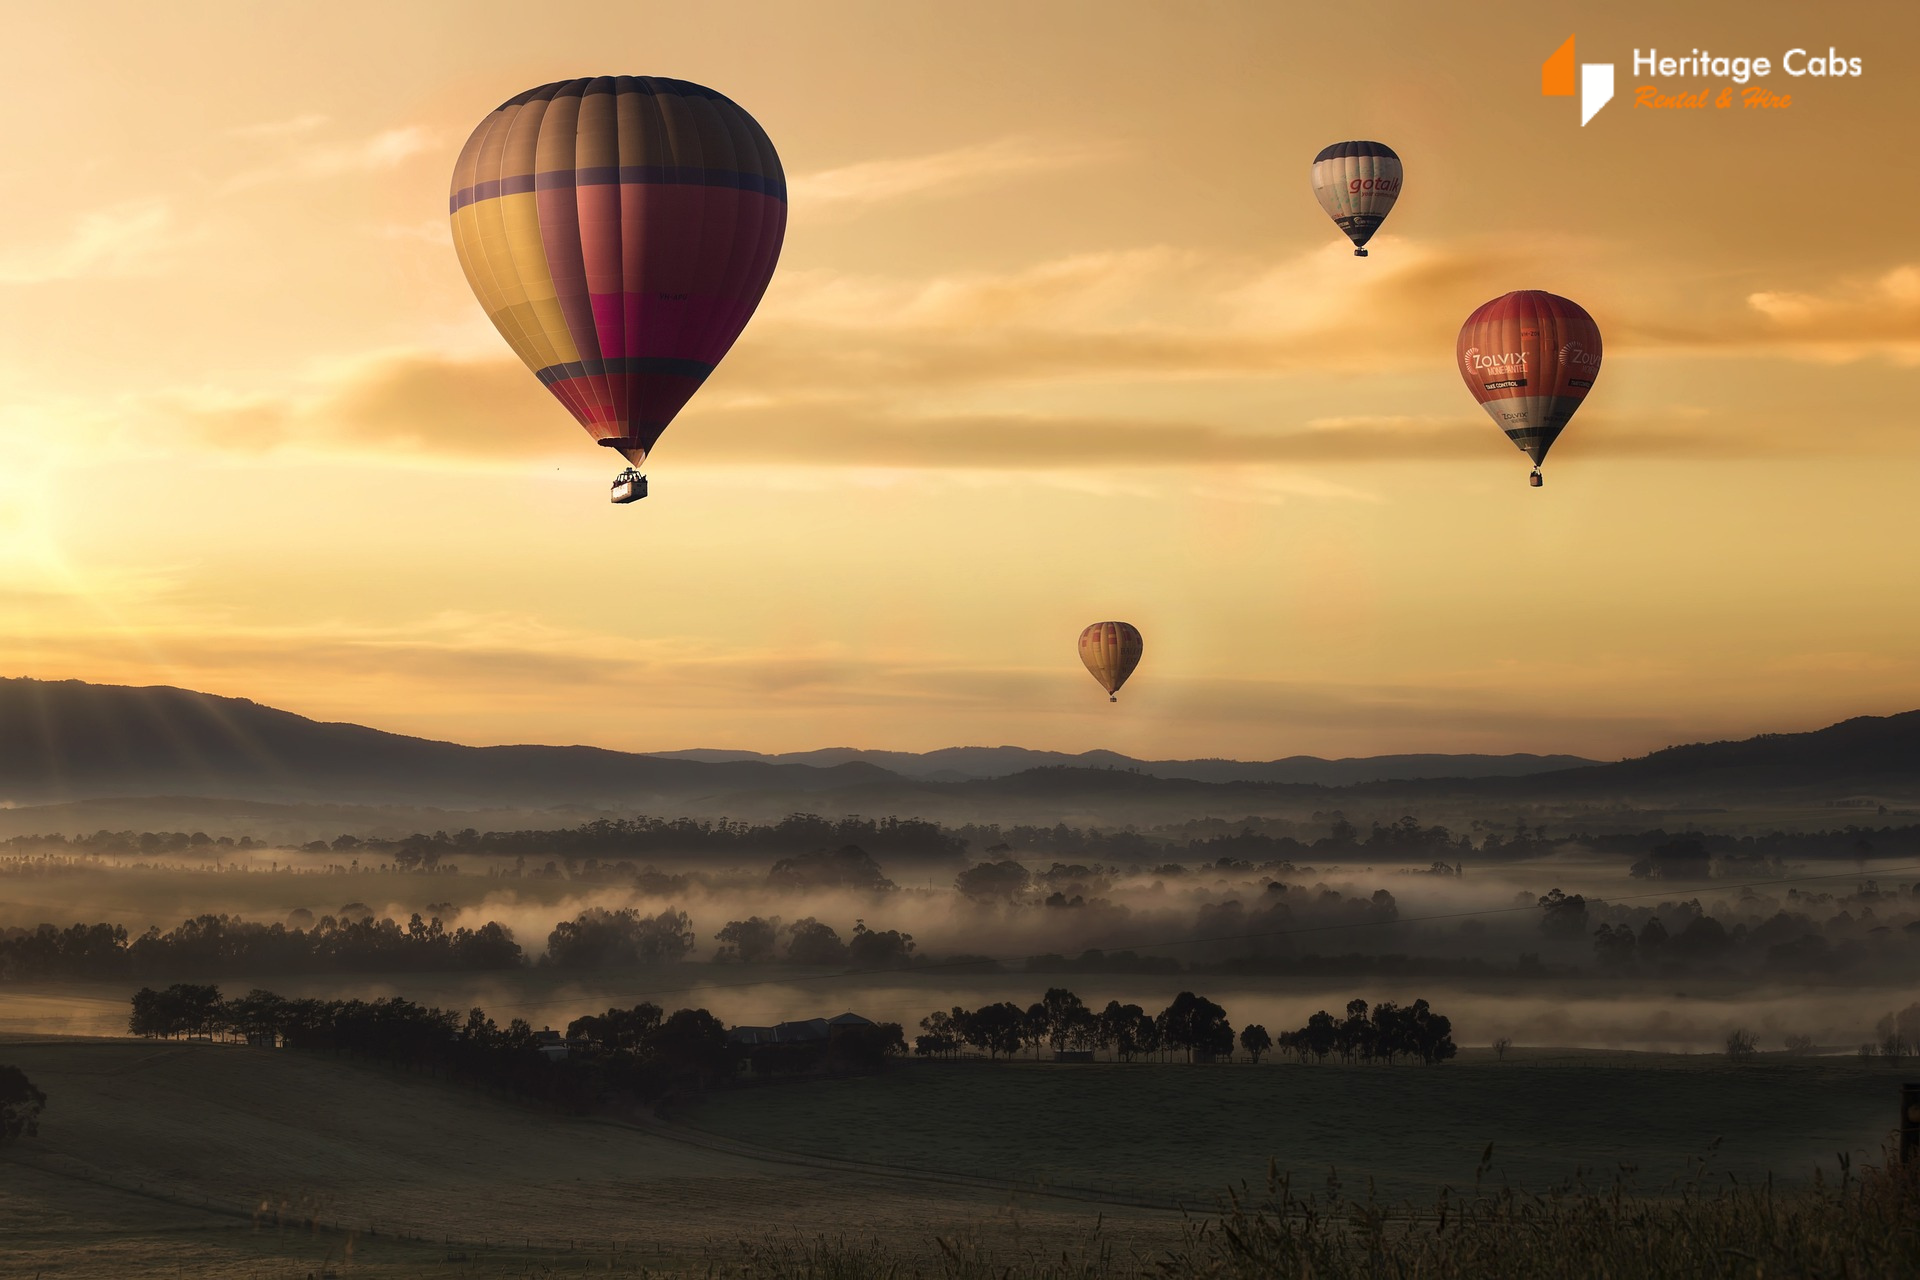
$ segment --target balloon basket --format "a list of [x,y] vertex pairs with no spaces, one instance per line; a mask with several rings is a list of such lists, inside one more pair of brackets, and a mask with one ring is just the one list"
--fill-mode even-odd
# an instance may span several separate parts
[[1529,486],[1538,488],[1543,486],[1543,476],[1537,469],[1530,473],[1529,480]]
[[628,504],[645,498],[648,493],[647,477],[630,468],[616,477],[612,484],[610,500],[613,504]]
[[1368,251],[1363,248],[1356,248],[1354,251],[1354,256],[1364,258],[1369,256]]

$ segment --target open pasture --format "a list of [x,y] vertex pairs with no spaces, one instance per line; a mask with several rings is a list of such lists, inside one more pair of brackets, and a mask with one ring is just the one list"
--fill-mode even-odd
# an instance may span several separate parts
[[[688,1141],[670,1132],[527,1109],[462,1087],[324,1057],[205,1044],[70,1040],[0,1043],[0,1060],[20,1065],[50,1097],[39,1134],[0,1151],[0,1276],[159,1275],[294,1277],[316,1275],[545,1275],[581,1270],[702,1274],[708,1257],[734,1255],[741,1240],[806,1237],[882,1238],[909,1255],[931,1252],[936,1231],[1017,1249],[1019,1240],[1070,1240],[1085,1233],[1102,1207],[1046,1197],[1015,1196],[1003,1187],[866,1172],[821,1161],[757,1158],[749,1144]],[[1148,1242],[1172,1234],[1169,1216],[1107,1209],[1109,1235]]]
[[1623,1166],[1636,1168],[1635,1186],[1649,1194],[1677,1188],[1705,1157],[1708,1181],[1838,1177],[1840,1152],[1857,1164],[1877,1161],[1897,1119],[1899,1071],[1850,1059],[1766,1059],[1737,1066],[1716,1058],[1519,1049],[1502,1062],[1483,1050],[1441,1067],[1304,1065],[1288,1061],[1228,1065],[929,1062],[870,1078],[784,1084],[712,1094],[683,1114],[685,1122],[710,1132],[787,1151],[1010,1179],[1026,1185],[1077,1188],[1116,1199],[1210,1207],[1228,1184],[1263,1185],[1270,1158],[1303,1190],[1320,1191],[1333,1170],[1349,1197],[1364,1197],[1370,1181],[1382,1199],[1429,1204],[1441,1186],[1470,1187],[1485,1147],[1494,1144],[1491,1180],[1536,1190],[1585,1169],[1590,1180],[1610,1182]]

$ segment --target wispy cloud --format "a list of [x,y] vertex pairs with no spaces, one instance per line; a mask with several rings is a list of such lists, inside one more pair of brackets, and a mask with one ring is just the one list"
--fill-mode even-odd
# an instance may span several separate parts
[[52,242],[0,251],[0,283],[31,284],[65,280],[151,274],[164,270],[171,252],[183,242],[171,202],[161,197],[148,197],[120,203],[82,214],[65,234]]
[[1874,353],[1891,354],[1909,360],[1920,360],[1920,265],[1902,264],[1874,278],[1849,281],[1823,294],[1786,291],[1759,291],[1746,299],[1751,311],[1764,319],[1763,331],[1770,339],[1825,348],[1830,356],[1845,358]]
[[246,139],[281,139],[310,132],[327,124],[330,118],[324,114],[308,113],[286,119],[232,127],[226,131],[228,136]]
[[1069,145],[1016,136],[918,156],[872,160],[798,176],[789,184],[793,205],[802,217],[816,212],[842,214],[901,199],[946,196],[982,188],[1028,174],[1049,173],[1111,159],[1118,151],[1106,145]]
[[393,170],[416,156],[432,151],[439,143],[435,134],[423,127],[411,125],[390,129],[350,142],[313,144],[293,151],[277,162],[234,175],[223,187],[230,192],[282,181],[310,181]]

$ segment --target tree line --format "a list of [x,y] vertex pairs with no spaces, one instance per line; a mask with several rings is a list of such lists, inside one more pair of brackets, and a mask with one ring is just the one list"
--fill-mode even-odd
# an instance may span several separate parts
[[236,916],[203,914],[163,933],[157,926],[131,939],[124,926],[106,923],[76,924],[64,929],[49,924],[0,932],[0,979],[15,981],[63,979],[118,979],[171,974],[394,972],[477,971],[516,968],[525,960],[509,928],[496,922],[448,930],[437,917],[425,920],[415,912],[405,924],[366,914],[322,917],[308,928],[246,921]]
[[1371,1008],[1358,998],[1348,1004],[1344,1021],[1320,1010],[1298,1031],[1283,1032],[1276,1041],[1261,1024],[1248,1025],[1236,1035],[1223,1007],[1193,992],[1180,992],[1166,1008],[1152,1014],[1139,1005],[1111,1001],[1097,1012],[1069,989],[1054,986],[1028,1007],[1009,1000],[970,1009],[936,1010],[921,1020],[913,1051],[924,1058],[957,1058],[970,1048],[995,1059],[1027,1053],[1037,1058],[1044,1049],[1067,1055],[1106,1053],[1116,1061],[1166,1060],[1176,1055],[1189,1062],[1231,1061],[1237,1047],[1253,1064],[1275,1049],[1296,1054],[1302,1063],[1338,1055],[1343,1061],[1392,1063],[1403,1056],[1431,1065],[1452,1059],[1457,1052],[1449,1019],[1433,1012],[1423,998],[1404,1008],[1387,1001]]
[[542,1050],[561,1041],[515,1017],[503,1028],[477,1006],[465,1013],[423,1006],[399,997],[372,1000],[287,999],[261,988],[229,1000],[214,985],[178,984],[159,990],[144,987],[132,996],[128,1030],[141,1037],[234,1040],[301,1051],[342,1053],[476,1084],[581,1112],[624,1099],[654,1101],[676,1090],[702,1089],[729,1077],[736,1065],[724,1025],[706,1009],[688,1008],[666,1014],[652,1004],[578,1020],[569,1028],[564,1059]]

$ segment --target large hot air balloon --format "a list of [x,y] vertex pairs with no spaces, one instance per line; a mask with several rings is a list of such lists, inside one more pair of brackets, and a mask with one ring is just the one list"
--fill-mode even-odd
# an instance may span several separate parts
[[1595,322],[1577,303],[1544,291],[1524,290],[1508,293],[1477,308],[1464,323],[1456,342],[1460,371],[1470,392],[1494,421],[1534,464],[1529,484],[1541,486],[1540,464],[1592,387],[1602,360],[1601,336]]
[[1364,247],[1394,206],[1404,178],[1398,154],[1384,144],[1371,141],[1347,141],[1329,145],[1316,156],[1311,173],[1312,189],[1322,208],[1353,241],[1355,256],[1369,256]]
[[742,108],[713,90],[681,80],[622,76],[563,81],[534,88],[507,101],[479,124],[460,153],[451,184],[452,231],[462,268],[482,306],[515,352],[599,444],[615,449],[631,464],[615,483],[615,503],[645,497],[646,481],[635,468],[738,337],[767,287],[783,242],[787,193],[779,159],[765,132]]
[[1127,622],[1107,621],[1093,624],[1085,628],[1080,635],[1078,645],[1080,657],[1091,674],[1110,695],[1110,701],[1117,702],[1117,693],[1137,667],[1143,653],[1143,642],[1139,631]]

